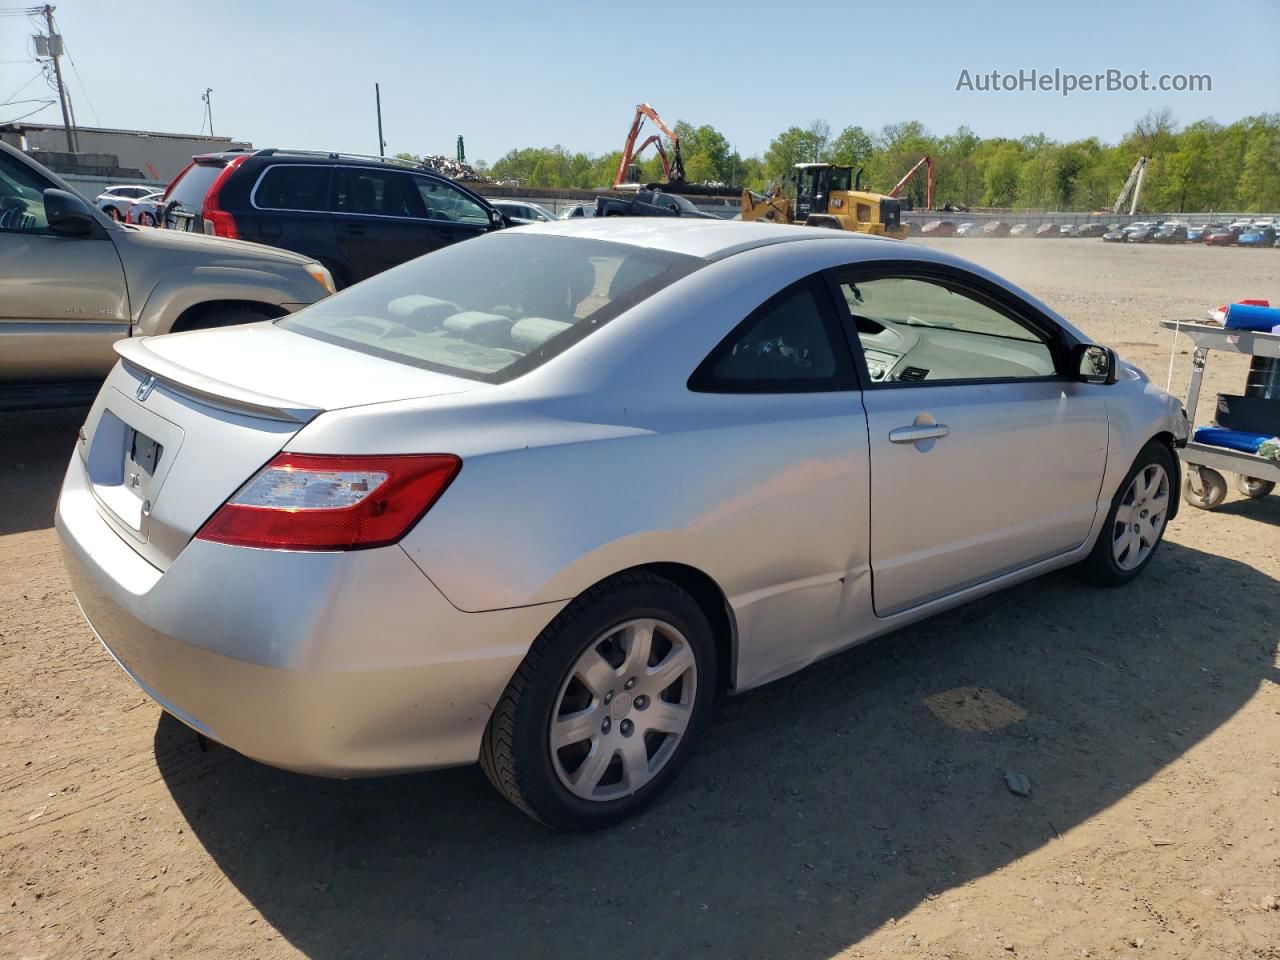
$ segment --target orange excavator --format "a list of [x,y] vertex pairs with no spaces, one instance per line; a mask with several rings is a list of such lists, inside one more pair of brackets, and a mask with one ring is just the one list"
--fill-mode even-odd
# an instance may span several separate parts
[[[616,190],[629,183],[628,178],[629,167],[637,163],[639,157],[650,145],[654,145],[662,161],[664,179],[669,183],[682,183],[686,177],[681,156],[679,137],[663,121],[651,105],[642,102],[636,106],[635,116],[627,137],[612,188]],[[659,134],[652,134],[636,148],[636,143],[646,118],[652,121],[671,143],[672,155],[669,159]]]

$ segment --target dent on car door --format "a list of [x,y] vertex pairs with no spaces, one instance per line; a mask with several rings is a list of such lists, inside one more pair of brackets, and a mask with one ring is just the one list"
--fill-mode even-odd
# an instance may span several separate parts
[[109,370],[115,359],[111,344],[129,333],[128,300],[123,269],[117,251],[105,231],[87,237],[56,234],[48,225],[42,191],[54,185],[13,158],[0,152],[0,258],[6,279],[0,299],[0,381],[33,381],[66,380],[101,376]]
[[961,275],[911,276],[883,270],[838,276],[836,301],[846,307],[849,329],[868,387],[864,393],[870,441],[871,563],[876,614],[887,616],[1077,548],[1086,540],[1094,520],[1107,450],[1107,415],[1099,389],[1061,376],[1060,333],[1049,319],[994,296],[974,277],[969,288]]

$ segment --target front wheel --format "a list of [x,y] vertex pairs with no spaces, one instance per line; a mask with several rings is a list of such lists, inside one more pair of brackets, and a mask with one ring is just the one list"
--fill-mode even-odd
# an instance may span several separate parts
[[609,827],[639,812],[662,792],[676,776],[706,724],[716,690],[716,662],[711,627],[697,602],[679,586],[652,574],[634,573],[614,576],[573,601],[538,637],[501,699],[487,727],[481,750],[481,765],[494,786],[516,806],[539,821],[561,829],[585,831]]
[[1119,586],[1133,580],[1151,560],[1163,537],[1174,493],[1172,479],[1176,474],[1173,457],[1168,448],[1158,441],[1150,441],[1141,451],[1118,489],[1096,543],[1088,558],[1079,566],[1080,573],[1087,581],[1104,586]]

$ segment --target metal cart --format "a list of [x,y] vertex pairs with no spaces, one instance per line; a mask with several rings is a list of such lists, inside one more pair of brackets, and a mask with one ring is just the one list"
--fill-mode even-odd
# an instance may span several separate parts
[[[1280,462],[1263,458],[1257,455],[1189,440],[1179,455],[1186,466],[1183,495],[1187,502],[1202,509],[1211,510],[1222,504],[1227,492],[1227,483],[1223,472],[1237,474],[1236,488],[1245,496],[1256,499],[1269,495],[1280,481]],[[1192,360],[1193,367],[1185,406],[1189,421],[1194,424],[1201,385],[1209,351],[1218,350],[1258,357],[1280,359],[1280,335],[1193,322],[1161,321],[1163,327],[1189,336],[1195,344]]]

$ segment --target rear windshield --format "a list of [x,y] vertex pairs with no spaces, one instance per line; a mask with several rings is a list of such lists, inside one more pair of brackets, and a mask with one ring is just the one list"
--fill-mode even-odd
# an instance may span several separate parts
[[459,243],[401,265],[277,322],[283,328],[366,353],[425,368],[488,382],[503,382],[530,371],[585,338],[608,321],[706,263],[702,259],[628,245],[511,230]]
[[168,201],[181,204],[182,209],[189,211],[201,209],[207,191],[223,168],[223,163],[194,163],[175,181],[168,195]]

